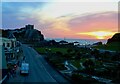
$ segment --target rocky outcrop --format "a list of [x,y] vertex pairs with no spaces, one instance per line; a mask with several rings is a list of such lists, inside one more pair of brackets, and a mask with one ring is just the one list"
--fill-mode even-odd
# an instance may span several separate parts
[[11,35],[13,34],[17,40],[22,41],[20,42],[24,42],[27,43],[25,42],[30,43],[34,43],[32,42],[36,43],[34,42],[39,42],[44,40],[44,35],[40,33],[42,32],[36,29],[34,29],[34,25],[27,25],[24,27],[19,29],[11,30],[2,30],[2,34],[3,32],[2,36],[7,37],[7,38]]
[[102,45],[102,42],[96,42],[98,43],[94,43],[93,45]]
[[32,41],[43,41],[44,39],[44,38],[43,34],[40,33],[42,32],[35,29],[31,29],[33,30],[26,30],[24,36],[25,39]]
[[115,42],[120,43],[120,33],[115,33],[117,34],[113,35],[113,37],[109,39],[108,38],[107,44]]
[[16,37],[17,38],[20,40],[22,40],[22,41],[31,43],[32,42],[39,42],[44,40],[44,37],[42,33],[41,35],[41,31],[34,29],[34,25],[26,25],[25,27],[18,30],[17,28],[17,31],[14,32],[14,34]]

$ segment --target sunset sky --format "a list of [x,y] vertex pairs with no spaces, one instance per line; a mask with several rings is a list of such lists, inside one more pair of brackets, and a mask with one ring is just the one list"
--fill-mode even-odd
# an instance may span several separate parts
[[2,7],[2,28],[6,29],[10,28],[11,29],[20,28],[27,24],[34,24],[36,29],[40,30],[45,36],[47,38],[70,38],[89,39],[106,39],[111,37],[114,33],[118,31],[118,3],[116,2],[3,2]]

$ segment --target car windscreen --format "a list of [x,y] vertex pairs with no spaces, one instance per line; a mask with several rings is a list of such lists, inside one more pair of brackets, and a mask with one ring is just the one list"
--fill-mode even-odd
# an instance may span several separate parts
[[21,69],[24,70],[28,70],[29,69],[28,66],[22,66]]

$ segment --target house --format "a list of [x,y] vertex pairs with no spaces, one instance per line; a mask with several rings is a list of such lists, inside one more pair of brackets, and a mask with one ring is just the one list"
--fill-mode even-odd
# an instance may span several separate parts
[[17,42],[16,39],[13,35],[12,37],[12,33],[8,38],[2,37],[0,37],[0,84],[4,82],[7,78],[8,68],[8,63],[11,62],[16,59],[16,48],[17,44],[16,46]]
[[0,37],[0,43],[3,47],[5,52],[5,57],[7,62],[16,58],[15,56],[16,52],[15,50],[16,44],[16,39],[12,38],[13,39],[3,38],[5,37]]
[[16,47],[16,39],[10,39],[2,37],[1,39],[0,37],[0,41],[1,41],[3,46],[8,49],[10,49],[14,47]]
[[79,45],[79,42],[75,41],[74,44],[75,45]]
[[62,45],[65,44],[63,45],[68,44],[68,42],[63,40],[62,40],[58,43],[61,45]]

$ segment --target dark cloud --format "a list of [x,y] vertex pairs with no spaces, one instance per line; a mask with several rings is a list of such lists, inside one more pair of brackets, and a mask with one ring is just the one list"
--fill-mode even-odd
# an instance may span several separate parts
[[[26,17],[24,20],[23,14],[24,15],[26,14],[21,13],[20,9],[23,8],[29,7],[28,8],[30,7],[35,8],[39,7],[40,10],[44,5],[46,3],[41,2],[37,3],[39,2],[3,2],[2,5],[2,28],[8,29],[6,28],[12,28],[12,29],[21,27],[25,25],[25,24],[32,23],[33,24],[37,22],[36,19]],[[32,14],[32,11],[31,12]]]

